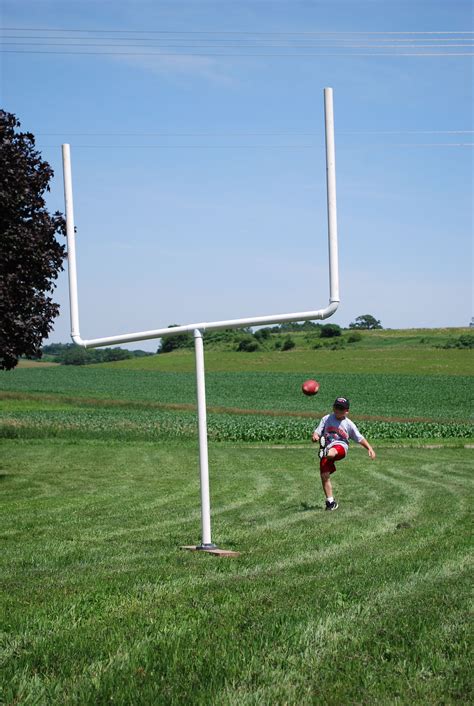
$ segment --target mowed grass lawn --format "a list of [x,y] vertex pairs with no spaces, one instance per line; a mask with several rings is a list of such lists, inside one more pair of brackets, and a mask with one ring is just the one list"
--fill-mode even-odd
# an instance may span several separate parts
[[353,449],[333,479],[340,508],[336,513],[325,513],[312,446],[300,448],[210,445],[213,539],[222,547],[240,550],[240,558],[226,559],[181,550],[179,546],[200,541],[200,511],[196,444],[47,439],[3,440],[0,485],[2,490],[1,563],[2,603],[2,704],[431,704],[472,703],[468,619],[472,576],[469,564],[472,449],[378,449],[378,460],[370,463],[362,449]]

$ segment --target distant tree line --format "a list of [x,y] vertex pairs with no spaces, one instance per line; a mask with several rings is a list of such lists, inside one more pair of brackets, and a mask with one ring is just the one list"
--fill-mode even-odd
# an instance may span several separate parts
[[[370,315],[362,315],[349,325],[350,331],[343,335],[344,331],[339,325],[330,323],[326,324],[316,323],[312,321],[286,323],[254,330],[250,327],[206,331],[203,336],[207,347],[223,350],[242,352],[268,351],[275,350],[283,352],[292,350],[297,344],[292,334],[298,334],[298,342],[303,341],[305,347],[314,349],[327,348],[335,350],[344,348],[346,344],[352,344],[362,340],[362,335],[358,330],[382,328],[380,322]],[[67,365],[82,365],[117,361],[154,354],[140,350],[131,351],[120,348],[107,348],[85,349],[74,344],[58,344],[44,345],[42,352],[44,359]],[[157,353],[162,354],[194,348],[194,337],[190,331],[167,336],[161,339]],[[179,325],[171,324],[170,329]]]
[[66,365],[82,365],[116,361],[152,355],[154,354],[140,350],[131,351],[120,348],[105,348],[85,349],[73,343],[68,344],[54,343],[42,347],[43,360],[46,360]]
[[[329,347],[333,349],[344,347],[345,343],[354,343],[362,339],[362,335],[357,331],[351,332],[347,338],[342,340],[343,329],[338,324],[323,324],[309,321],[303,322],[291,322],[255,330],[249,327],[204,332],[204,341],[211,347],[216,345],[225,350],[232,350],[240,352],[254,352],[260,350],[274,350],[287,351],[292,349],[297,345],[291,334],[304,334],[305,344],[313,348]],[[156,352],[161,354],[183,349],[192,349],[194,345],[194,340],[191,332],[167,336],[162,339],[160,348]],[[355,328],[364,328],[364,326],[355,326]]]

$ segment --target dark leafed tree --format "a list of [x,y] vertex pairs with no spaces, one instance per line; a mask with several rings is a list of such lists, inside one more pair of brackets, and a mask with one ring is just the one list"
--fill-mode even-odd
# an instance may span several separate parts
[[367,314],[356,317],[355,321],[349,324],[349,328],[354,329],[382,329],[381,321],[376,319],[375,317],[369,314]]
[[58,242],[55,235],[65,232],[65,223],[62,214],[58,212],[51,215],[46,208],[44,196],[49,190],[49,183],[54,173],[48,163],[42,160],[40,153],[35,148],[35,140],[32,134],[19,132],[20,123],[13,114],[0,110],[0,368],[8,370],[15,367],[20,356],[41,357],[41,343],[51,330],[54,319],[59,314],[59,305],[53,302],[51,295],[65,256],[65,247]]

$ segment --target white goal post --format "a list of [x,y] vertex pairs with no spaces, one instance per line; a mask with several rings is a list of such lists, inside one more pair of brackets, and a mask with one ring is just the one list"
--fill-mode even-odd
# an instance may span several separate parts
[[334,138],[333,88],[324,88],[326,152],[328,231],[329,261],[329,303],[325,308],[309,311],[250,317],[210,322],[200,322],[183,325],[122,334],[86,340],[80,334],[76,258],[72,181],[70,144],[62,144],[67,241],[71,334],[72,340],[77,344],[85,348],[99,347],[159,338],[186,332],[193,332],[195,344],[198,417],[200,470],[202,542],[194,548],[219,552],[211,540],[210,506],[205,385],[204,359],[202,333],[207,330],[267,325],[295,321],[303,321],[328,318],[335,312],[339,304],[338,246],[336,204],[335,146]]

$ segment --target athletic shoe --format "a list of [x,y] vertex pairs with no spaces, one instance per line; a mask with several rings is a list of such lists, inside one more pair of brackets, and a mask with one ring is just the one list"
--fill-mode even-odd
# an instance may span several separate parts
[[319,452],[319,458],[322,459],[326,454],[326,440],[324,436],[321,436],[319,442],[320,449]]
[[336,500],[332,501],[333,502],[326,501],[326,510],[329,511],[333,511],[337,509],[338,508],[338,504]]

